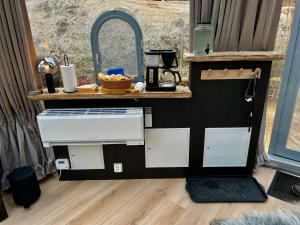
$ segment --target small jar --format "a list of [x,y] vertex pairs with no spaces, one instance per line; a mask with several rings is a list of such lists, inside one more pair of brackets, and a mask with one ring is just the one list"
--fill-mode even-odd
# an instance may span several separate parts
[[214,28],[211,24],[205,23],[198,23],[194,30],[193,45],[193,53],[196,55],[201,55],[208,54],[213,52],[214,34]]

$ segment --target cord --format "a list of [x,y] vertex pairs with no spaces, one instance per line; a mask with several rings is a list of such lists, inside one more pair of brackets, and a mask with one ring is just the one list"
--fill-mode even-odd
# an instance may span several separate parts
[[61,173],[62,175],[62,170],[59,170],[58,173],[58,178],[60,181]]

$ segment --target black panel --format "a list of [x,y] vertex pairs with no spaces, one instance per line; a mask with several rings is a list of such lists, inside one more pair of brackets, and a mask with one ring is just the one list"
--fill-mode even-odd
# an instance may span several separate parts
[[[190,167],[189,174],[191,175],[210,174],[221,175],[225,174],[230,175],[251,175],[255,164],[257,147],[260,128],[266,95],[271,67],[271,62],[241,62],[221,62],[199,63],[192,63],[191,68],[191,88],[193,95],[193,121],[191,129]],[[249,69],[262,68],[261,78],[257,83],[257,98],[255,102],[254,111],[253,127],[248,156],[247,168],[203,168],[202,164],[204,144],[205,128],[212,127],[243,127],[248,126],[248,119],[250,111],[250,105],[244,101],[244,96],[249,80],[200,80],[201,70],[214,69],[241,69],[239,68]]]
[[53,146],[55,159],[60,158],[66,158],[70,159],[68,151],[68,147],[66,146],[55,146],[54,148]]

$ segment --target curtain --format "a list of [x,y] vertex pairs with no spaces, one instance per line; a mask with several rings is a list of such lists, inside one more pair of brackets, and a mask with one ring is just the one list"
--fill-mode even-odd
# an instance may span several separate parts
[[212,24],[215,30],[214,51],[264,51],[273,50],[280,16],[281,8],[283,0],[190,0],[190,50],[192,49],[193,37],[193,31],[198,22],[202,23],[207,22]]
[[26,9],[25,0],[12,1],[0,0],[0,151],[1,173],[1,179],[2,189],[6,189],[9,186],[6,177],[13,169],[23,166],[29,165],[34,167],[39,179],[44,177],[53,170],[54,157],[52,152],[43,148],[40,137],[36,119],[36,115],[43,109],[43,105],[38,102],[27,101],[27,92],[41,87],[41,82],[34,82],[37,75],[34,71],[34,64],[36,57],[32,39],[29,21]]

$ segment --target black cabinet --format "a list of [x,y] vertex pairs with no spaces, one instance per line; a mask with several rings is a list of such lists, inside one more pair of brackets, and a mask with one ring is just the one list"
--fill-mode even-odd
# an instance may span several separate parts
[[[190,163],[190,167],[189,174],[194,175],[208,174],[217,175],[251,175],[255,164],[257,148],[261,122],[263,113],[266,96],[271,69],[272,62],[235,61],[227,62],[195,62],[191,63],[191,72],[190,76],[192,95],[193,93],[192,104],[192,113],[191,117],[193,121],[191,128]],[[254,116],[252,126],[252,133],[250,142],[248,158],[246,167],[225,167],[203,168],[203,160],[205,133],[205,128],[240,127],[247,127],[251,108],[250,104],[246,103],[244,97],[249,81],[244,79],[236,80],[201,80],[201,71],[206,70],[241,69],[239,68],[250,69],[261,68],[261,78],[257,81],[256,92],[256,100],[254,106]]]

